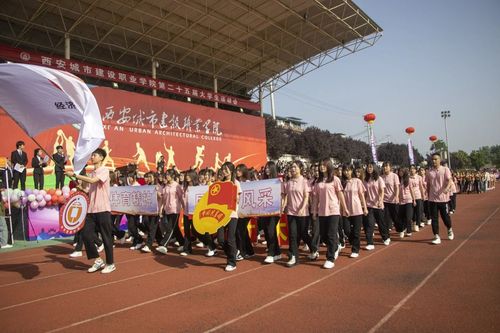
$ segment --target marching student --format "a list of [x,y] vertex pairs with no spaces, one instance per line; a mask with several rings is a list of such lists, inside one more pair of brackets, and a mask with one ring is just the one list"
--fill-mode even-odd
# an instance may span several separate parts
[[181,256],[186,256],[192,253],[192,245],[191,238],[193,234],[197,235],[192,223],[192,218],[188,212],[188,208],[189,186],[198,186],[198,175],[194,169],[189,169],[185,174],[183,186],[183,198],[184,214],[183,218],[184,228],[184,244],[182,249]]
[[150,253],[153,246],[153,241],[156,237],[157,242],[160,242],[163,237],[158,227],[159,223],[159,217],[162,199],[161,201],[161,192],[162,188],[155,177],[155,173],[151,172],[147,172],[144,176],[146,181],[146,185],[155,186],[155,189],[158,206],[158,210],[156,215],[143,216],[143,220],[147,227],[148,231],[148,235],[146,239],[146,244],[141,249],[142,252]]
[[287,214],[289,237],[289,260],[286,266],[291,267],[298,264],[298,246],[301,239],[305,240],[306,243],[311,251],[311,254],[317,250],[312,247],[310,238],[308,237],[306,227],[306,217],[309,213],[308,204],[310,190],[307,179],[302,176],[303,164],[300,160],[297,160],[292,162],[289,169],[291,177],[284,185],[282,193],[282,206]]
[[424,227],[426,222],[427,226],[431,224],[431,220],[430,216],[427,189],[426,176],[426,172],[425,168],[421,167],[418,171],[419,174],[422,178],[422,182],[424,190],[422,193],[423,203],[423,217],[420,223],[420,227]]
[[338,242],[338,226],[340,219],[341,208],[346,216],[350,216],[342,191],[342,185],[340,179],[334,175],[334,167],[330,159],[324,159],[319,166],[319,175],[318,179],[315,183],[312,191],[313,195],[313,209],[314,219],[318,215],[319,223],[319,230],[322,240],[326,241],[327,247],[326,260],[322,268],[329,269],[335,267],[334,262],[338,256],[340,249]]
[[[182,207],[183,209],[183,190],[181,185],[174,180],[176,172],[172,169],[166,171],[166,183],[163,189],[162,196],[162,206],[160,210],[160,218],[165,227],[165,232],[164,236],[156,250],[163,254],[168,254],[167,246],[173,235],[179,243],[178,244],[183,246],[184,238],[181,233],[178,226],[179,214]],[[182,252],[182,248],[179,246],[178,250]]]
[[[269,264],[281,259],[281,251],[278,239],[278,236],[276,228],[281,216],[267,216],[265,217],[260,217],[259,220],[263,223],[265,237],[267,244],[267,255],[263,263]],[[264,170],[263,179],[271,179],[278,178],[277,170],[275,162],[270,161],[266,163]]]
[[415,198],[416,203],[414,207],[413,217],[414,225],[413,224],[414,231],[418,232],[420,228],[419,227],[422,219],[423,211],[423,193],[425,192],[422,177],[418,174],[417,169],[415,165],[410,165],[410,182]]
[[44,170],[43,168],[47,166],[47,164],[42,157],[42,149],[38,148],[34,150],[34,156],[32,159],[33,174],[34,184],[34,188],[40,190],[42,190],[44,186]]
[[[90,184],[88,193],[89,197],[89,201],[88,212],[83,230],[83,237],[88,259],[96,259],[93,265],[88,270],[89,273],[95,272],[102,268],[101,273],[111,273],[116,269],[113,256],[113,243],[111,213],[110,194],[110,183],[109,172],[107,168],[103,166],[103,161],[106,157],[106,153],[102,148],[98,148],[91,154],[91,160],[94,166],[94,170],[89,177],[76,174],[70,170],[65,173],[70,177],[74,177],[77,179]],[[94,244],[96,227],[100,232],[103,241],[106,260],[105,263],[99,256],[98,251]]]
[[448,204],[449,211],[449,215],[453,215],[456,209],[456,198],[458,191],[459,186],[458,185],[458,180],[455,174],[452,173],[452,182],[450,192],[450,200]]
[[454,240],[454,234],[452,228],[452,222],[448,212],[447,206],[449,199],[452,180],[452,176],[449,168],[441,165],[441,158],[438,152],[437,153],[432,154],[432,166],[427,172],[426,178],[429,206],[432,222],[432,229],[434,236],[432,243],[436,245],[441,244],[441,239],[439,235],[439,228],[438,211],[444,223],[448,230],[448,240]]
[[368,210],[368,215],[363,217],[363,224],[367,240],[367,246],[364,248],[369,251],[375,248],[373,240],[374,228],[375,223],[377,223],[379,232],[382,238],[384,245],[389,245],[391,241],[388,227],[384,218],[384,205],[383,198],[384,200],[385,183],[379,175],[377,168],[373,163],[369,163],[366,167],[364,181],[363,183],[366,189],[365,197]]
[[343,214],[347,217],[347,214],[350,226],[349,241],[351,245],[351,258],[356,258],[359,256],[360,244],[360,232],[363,216],[368,214],[368,212],[364,195],[366,191],[362,181],[357,178],[352,178],[353,170],[352,166],[344,166],[343,171],[342,184],[344,188],[345,199],[348,213]]
[[399,190],[400,181],[398,175],[392,172],[391,167],[391,163],[387,161],[382,164],[383,171],[382,178],[384,182],[385,186],[384,195],[384,216],[386,224],[390,231],[398,219]]
[[220,167],[221,173],[221,181],[226,182],[232,182],[236,187],[236,210],[232,211],[230,218],[230,222],[224,227],[227,235],[224,242],[224,250],[226,254],[227,258],[227,264],[224,271],[232,271],[236,269],[236,256],[237,252],[236,241],[236,233],[238,214],[238,208],[239,198],[241,194],[241,189],[240,182],[236,178],[236,173],[234,165],[230,162],[226,162]]
[[396,225],[396,230],[399,234],[400,239],[405,237],[405,230],[408,237],[412,235],[412,224],[413,208],[416,204],[413,188],[410,183],[410,176],[409,172],[407,168],[399,168],[398,173],[400,180],[400,188],[399,192],[400,196],[400,201],[398,209],[399,213],[399,217],[398,222]]
[[[127,222],[127,226],[129,235],[133,237],[133,242],[130,248],[132,250],[139,250],[144,244],[143,238],[139,232],[140,215],[126,214]],[[137,174],[134,172],[128,174],[127,179],[127,186],[140,186],[140,184],[137,180]]]
[[[249,217],[238,217],[236,233],[236,242],[238,250],[236,258],[237,262],[238,261],[252,257],[255,253],[252,244],[248,231],[248,226],[250,219]],[[247,166],[244,164],[239,164],[236,168],[236,178],[240,183],[249,181],[249,175]]]

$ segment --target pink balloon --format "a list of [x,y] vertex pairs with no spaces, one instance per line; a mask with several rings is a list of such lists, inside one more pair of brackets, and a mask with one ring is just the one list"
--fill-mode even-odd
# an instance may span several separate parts
[[33,209],[37,209],[39,205],[40,204],[36,201],[34,201],[30,203],[30,207]]
[[22,200],[22,204],[24,205],[28,202],[28,198],[27,197],[23,197]]
[[40,190],[39,193],[40,194],[44,196],[48,193],[44,190]]
[[45,194],[44,199],[46,201],[50,201],[51,199],[51,195],[49,194]]
[[40,200],[38,207],[45,207],[46,206],[46,202],[47,201],[43,200],[41,202]]
[[66,199],[69,198],[70,194],[71,193],[63,193],[63,197]]
[[39,194],[36,196],[36,200],[39,202],[43,200],[44,198],[45,197],[41,194]]
[[63,193],[62,192],[60,189],[57,189],[55,192],[56,195],[59,196]]

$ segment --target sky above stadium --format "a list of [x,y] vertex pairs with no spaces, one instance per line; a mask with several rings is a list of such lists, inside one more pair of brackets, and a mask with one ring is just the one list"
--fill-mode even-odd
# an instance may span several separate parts
[[[461,0],[417,1],[383,0],[355,0],[356,4],[384,29],[383,37],[373,46],[329,64],[301,78],[279,90],[275,94],[276,116],[291,116],[303,119],[309,125],[348,135],[360,140],[368,140],[362,115],[375,112],[377,119],[373,125],[377,142],[407,143],[405,128],[411,126],[416,129],[413,139],[414,145],[424,156],[430,149],[429,135],[435,135],[444,140],[445,133],[441,110],[451,110],[451,118],[447,119],[450,151],[464,150],[469,152],[482,146],[500,144],[500,22],[500,1],[494,0],[467,1]],[[263,105],[265,113],[271,113],[270,100],[266,98]]]

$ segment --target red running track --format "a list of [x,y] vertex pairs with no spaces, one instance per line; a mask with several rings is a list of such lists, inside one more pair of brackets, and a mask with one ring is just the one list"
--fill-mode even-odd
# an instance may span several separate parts
[[175,253],[164,256],[140,253],[123,248],[116,248],[117,270],[109,275],[85,273],[89,264],[85,259],[75,260],[67,258],[72,248],[67,244],[0,254],[0,326],[3,332],[176,332],[333,332],[500,332],[500,190],[479,195],[462,195],[458,197],[458,210],[452,217],[456,238],[448,242],[444,225],[440,224],[443,243],[439,246],[430,245],[432,234],[430,226],[408,238],[400,240],[394,234],[391,246],[383,247],[378,236],[375,251],[362,251],[358,259],[348,259],[349,250],[345,248],[332,271],[321,269],[326,251],[322,248],[320,261],[309,262],[302,253],[301,264],[293,268],[286,268],[283,263],[263,266],[264,248],[260,246],[255,257],[238,263],[237,271],[224,273],[225,257],[205,258],[201,249],[189,257],[182,257]]

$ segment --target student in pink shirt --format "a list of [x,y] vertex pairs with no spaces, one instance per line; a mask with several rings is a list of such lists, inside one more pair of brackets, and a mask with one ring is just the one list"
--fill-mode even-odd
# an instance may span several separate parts
[[192,234],[197,234],[192,224],[192,217],[188,213],[188,197],[189,187],[198,186],[198,176],[195,170],[191,169],[185,173],[183,187],[183,199],[184,215],[183,219],[184,225],[184,243],[183,248],[180,254],[182,256],[186,256],[192,253],[192,245],[191,238]]
[[384,201],[384,208],[385,212],[384,217],[389,230],[391,229],[398,219],[399,190],[399,186],[400,184],[398,175],[392,172],[391,167],[391,163],[387,161],[382,164],[383,171],[382,178],[385,184]]
[[379,175],[376,165],[369,163],[366,167],[364,180],[363,184],[367,190],[365,194],[366,204],[368,208],[368,215],[363,217],[363,224],[367,240],[367,246],[364,248],[369,251],[375,248],[373,240],[374,226],[376,221],[382,239],[385,246],[389,245],[391,241],[390,239],[389,230],[384,218],[384,203],[383,201],[384,197],[385,183]]
[[300,160],[297,160],[292,162],[290,166],[291,178],[285,183],[284,183],[282,195],[282,206],[287,214],[289,237],[289,260],[286,266],[291,267],[298,264],[298,247],[300,239],[306,239],[306,243],[311,250],[312,246],[309,240],[309,239],[304,236],[307,231],[306,228],[306,217],[309,213],[308,204],[310,190],[307,179],[302,176],[303,164]]
[[412,235],[412,224],[413,208],[416,204],[414,192],[410,182],[410,176],[408,168],[400,168],[398,172],[400,180],[400,188],[399,195],[400,193],[399,214],[399,219],[396,225],[396,229],[399,233],[400,238],[404,238],[405,232],[408,237]]
[[[85,245],[88,259],[96,259],[93,265],[88,270],[89,274],[95,272],[102,268],[101,273],[110,273],[116,269],[113,256],[113,242],[111,212],[110,197],[110,183],[109,170],[103,166],[103,161],[106,157],[106,153],[103,149],[99,148],[91,154],[91,160],[94,166],[94,171],[88,176],[78,175],[71,171],[67,171],[66,175],[90,184],[88,193],[89,197],[89,206],[84,227],[83,238]],[[106,258],[106,263],[101,259],[94,243],[96,227],[100,231],[103,241]]]
[[[181,185],[174,180],[175,172],[172,168],[166,171],[166,183],[163,189],[162,196],[162,206],[160,210],[160,218],[165,227],[165,232],[162,240],[156,250],[163,254],[167,254],[168,251],[167,246],[173,235],[175,235],[177,241],[183,245],[183,237],[178,227],[179,215],[180,211],[183,207],[183,190]],[[183,251],[180,247],[178,250]]]
[[[238,250],[236,258],[237,262],[238,261],[252,257],[255,253],[252,244],[248,231],[248,226],[250,219],[249,217],[238,217],[236,233],[236,242]],[[236,166],[236,178],[240,183],[249,181],[249,174],[247,166],[244,164],[240,164]]]
[[360,244],[360,233],[363,216],[368,214],[365,198],[365,194],[366,190],[361,179],[352,177],[353,171],[352,166],[344,166],[343,171],[342,184],[344,188],[344,192],[350,226],[349,241],[351,245],[351,258],[356,258],[359,256]]
[[410,184],[413,190],[415,198],[416,204],[414,208],[413,219],[413,225],[414,231],[418,232],[420,228],[419,229],[423,215],[423,193],[425,192],[422,177],[418,174],[417,169],[415,165],[410,165]]
[[342,187],[340,179],[334,175],[334,167],[330,159],[324,159],[319,166],[319,177],[313,188],[313,218],[319,217],[319,229],[322,240],[326,241],[327,247],[326,260],[322,268],[329,269],[334,268],[334,262],[340,252],[340,248],[338,242],[338,226],[341,214],[341,209],[348,216],[348,212],[342,191]]
[[[431,220],[430,215],[428,198],[427,193],[426,172],[425,168],[422,167],[418,170],[418,174],[422,177],[422,181],[424,190],[422,193],[423,201],[423,215],[424,215],[422,220],[426,220],[423,222],[427,222],[427,226],[431,224]],[[425,225],[422,223],[420,223],[420,227],[422,227]]]
[[[270,264],[276,261],[281,259],[281,251],[278,239],[278,235],[276,229],[276,227],[279,222],[280,216],[268,216],[259,218],[262,222],[264,226],[265,238],[267,242],[267,255],[264,261],[266,264]],[[270,160],[265,166],[264,170],[263,179],[269,179],[278,178],[276,163]]]
[[236,257],[237,253],[236,238],[236,232],[238,216],[238,212],[239,198],[242,192],[240,182],[236,178],[236,169],[234,165],[230,162],[225,162],[221,167],[221,173],[222,177],[221,181],[226,182],[233,182],[237,189],[236,204],[236,210],[231,213],[230,217],[231,217],[230,221],[224,228],[226,231],[227,236],[225,237],[224,244],[224,249],[227,259],[227,264],[225,268],[226,272],[234,271],[236,268]]
[[453,215],[455,211],[456,207],[456,198],[458,191],[459,186],[458,185],[458,180],[455,174],[452,173],[452,182],[450,192],[450,200],[448,204],[449,208],[449,215]]
[[441,165],[441,158],[438,152],[432,155],[432,166],[428,171],[426,177],[429,206],[432,222],[432,227],[434,238],[431,243],[437,245],[441,243],[441,241],[439,234],[439,228],[438,211],[444,223],[448,230],[448,239],[453,240],[454,236],[451,219],[448,213],[448,204],[451,186],[452,186],[452,176],[449,168]]
[[[141,249],[144,245],[144,240],[139,232],[140,220],[140,215],[132,214],[126,214],[127,222],[127,227],[129,235],[133,237],[133,242],[130,248],[132,250],[137,250]],[[127,186],[141,186],[137,180],[137,174],[134,172],[132,172],[127,175]]]

